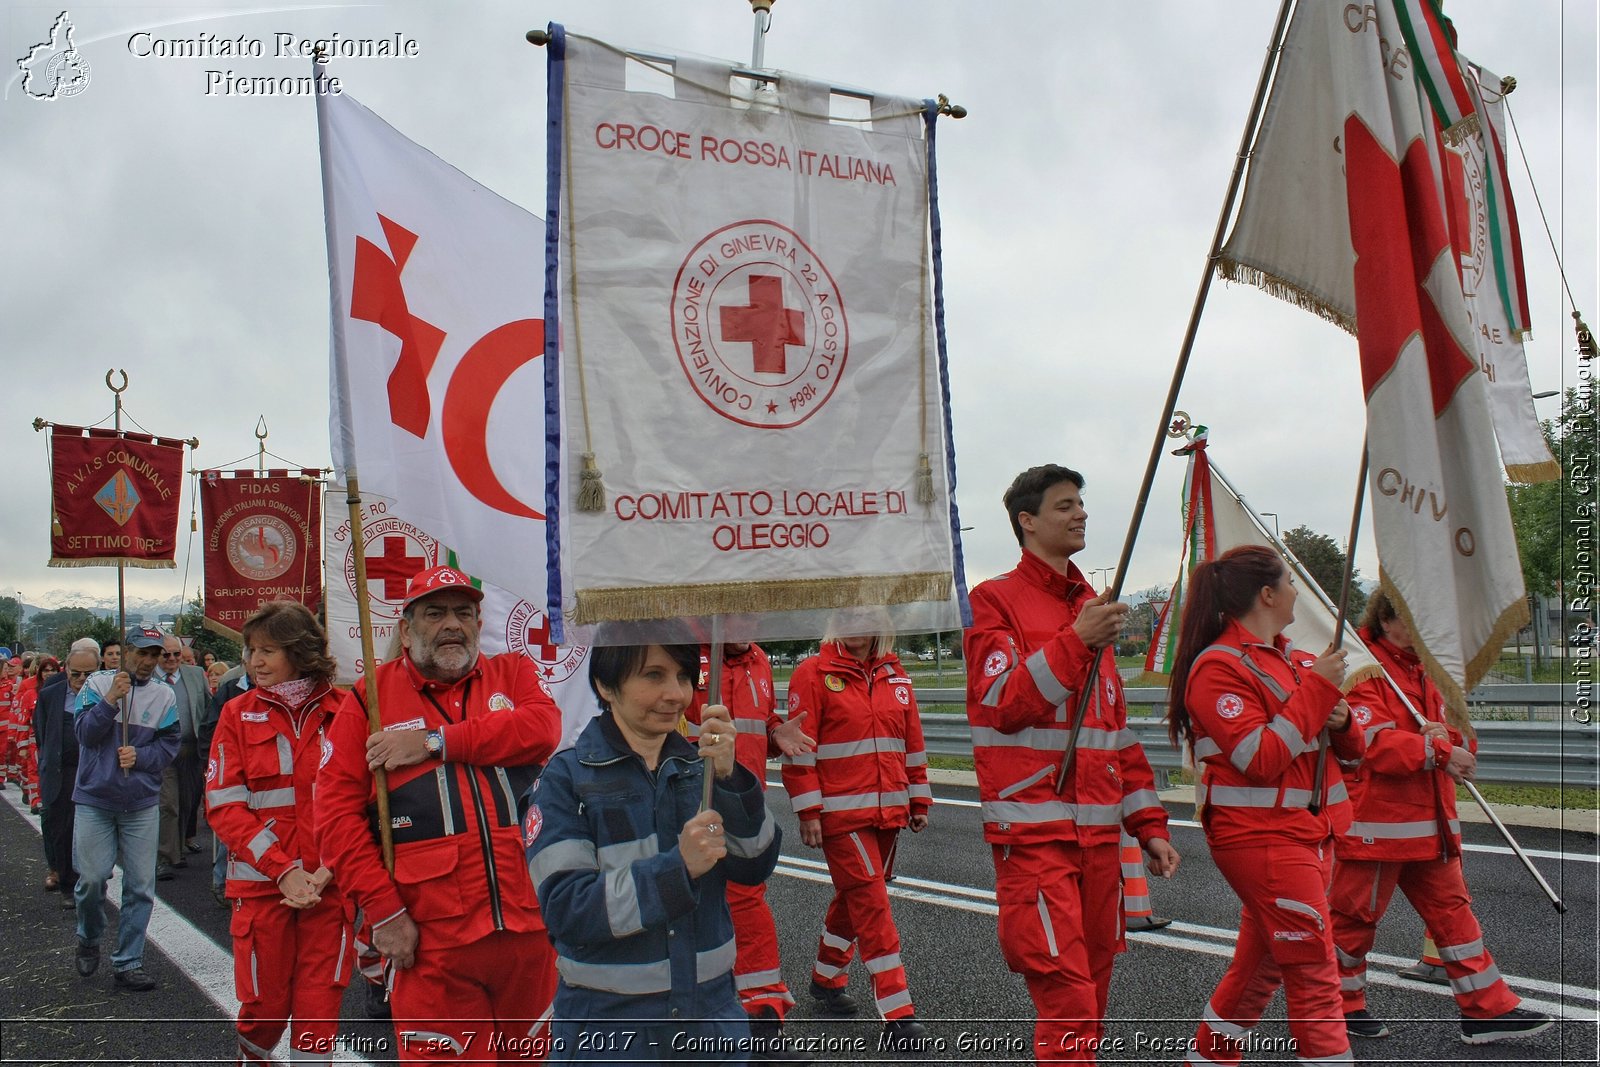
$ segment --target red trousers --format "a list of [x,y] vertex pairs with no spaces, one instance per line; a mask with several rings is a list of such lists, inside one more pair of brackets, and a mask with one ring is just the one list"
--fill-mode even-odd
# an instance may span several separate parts
[[1114,956],[1125,948],[1121,898],[1120,847],[1114,842],[1083,848],[1064,840],[993,847],[999,917],[999,946],[1008,968],[1024,977],[1037,1012],[1034,1055],[1038,1062],[1093,1062],[1102,1032]]
[[877,1009],[882,1017],[890,1020],[915,1014],[901,957],[898,933],[891,912],[887,888],[898,830],[869,828],[823,838],[823,853],[836,891],[826,913],[813,976],[818,985],[840,989],[849,982],[845,972],[858,946],[872,980]]
[[556,987],[555,954],[546,932],[497,932],[461,947],[429,948],[426,925],[422,926],[414,966],[393,971],[390,999],[401,1063],[454,1063],[462,1059],[512,1063],[543,1062],[548,1053],[550,1012]]
[[1126,918],[1140,918],[1153,916],[1149,886],[1143,851],[1136,839],[1122,831],[1119,851],[1123,884],[1123,911]]
[[1242,901],[1239,934],[1233,960],[1209,1001],[1197,1032],[1193,1062],[1236,1064],[1242,1059],[1244,1037],[1258,1022],[1280,984],[1284,988],[1290,1029],[1300,1061],[1349,1055],[1349,1043],[1344,1025],[1327,894],[1332,864],[1331,841],[1319,848],[1279,843],[1213,850],[1213,861]]
[[330,888],[317,906],[304,911],[281,904],[278,895],[235,899],[230,928],[233,937],[236,996],[240,1002],[238,1024],[238,1063],[270,1063],[272,1051],[292,1019],[291,1050],[332,1058],[342,999],[353,968],[353,939],[343,896]]
[[1521,1000],[1508,989],[1483,942],[1481,929],[1472,911],[1459,856],[1442,860],[1387,862],[1339,860],[1336,864],[1330,901],[1345,1013],[1366,1007],[1366,957],[1374,942],[1376,927],[1398,886],[1425,923],[1436,944],[1462,1015],[1474,1018],[1493,1018],[1518,1006]]
[[734,979],[740,1003],[748,1014],[754,1015],[766,1008],[772,1009],[781,1021],[795,1002],[781,975],[778,938],[772,914],[766,900],[766,884],[751,886],[728,881],[726,892],[734,929],[736,949]]

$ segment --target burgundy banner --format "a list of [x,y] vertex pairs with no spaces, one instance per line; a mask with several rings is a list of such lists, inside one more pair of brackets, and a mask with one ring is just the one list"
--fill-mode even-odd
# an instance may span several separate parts
[[53,518],[50,567],[74,567],[125,564],[134,567],[173,568],[178,525],[184,442],[109,430],[56,425],[52,427]]
[[274,470],[261,474],[248,470],[228,472],[211,470],[201,473],[200,498],[204,532],[204,613],[207,626],[237,638],[240,627],[262,602],[278,599],[297,600],[316,612],[322,593],[321,531],[321,472]]

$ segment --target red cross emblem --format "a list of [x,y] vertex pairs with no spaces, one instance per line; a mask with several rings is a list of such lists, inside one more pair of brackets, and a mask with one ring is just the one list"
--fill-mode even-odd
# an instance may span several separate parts
[[391,259],[376,244],[357,236],[350,314],[352,318],[375,323],[401,340],[401,354],[386,384],[392,423],[419,438],[426,436],[432,410],[426,382],[446,335],[443,331],[410,313],[400,278],[418,236],[379,214],[379,219],[395,258]]
[[369,556],[367,560],[367,578],[369,582],[380,579],[384,581],[383,596],[385,600],[398,601],[404,599],[410,579],[428,567],[428,561],[424,557],[408,555],[407,540],[404,536],[384,536],[383,541],[383,551],[381,555]]
[[785,304],[781,277],[752,273],[747,279],[750,304],[742,306],[723,306],[720,311],[722,340],[733,342],[749,342],[752,346],[755,373],[783,374],[786,370],[785,346],[805,344],[805,317],[801,310],[788,308]]

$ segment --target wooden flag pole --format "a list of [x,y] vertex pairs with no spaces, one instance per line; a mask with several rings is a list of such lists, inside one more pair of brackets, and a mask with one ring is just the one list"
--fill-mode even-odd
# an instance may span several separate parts
[[[1282,0],[1256,89],[1216,227],[1147,462],[1123,548],[1112,580],[1111,601],[1119,599],[1145,509],[1191,354],[1211,282],[1256,133],[1282,45],[1293,0]],[[1058,770],[1055,790],[1059,796],[1065,789],[1086,715],[1096,690],[1102,656],[1095,655],[1081,689],[1072,727]]]
[[[1339,600],[1336,606],[1336,620],[1333,649],[1342,649],[1346,626],[1348,601],[1353,581],[1354,559],[1361,516],[1363,511],[1369,461],[1369,452],[1364,438],[1362,454],[1347,546]],[[1326,754],[1329,743],[1329,732],[1325,726],[1319,734],[1311,798],[1307,809],[1314,815],[1322,809],[1323,789],[1326,778]]]
[[[356,472],[347,471],[347,500],[355,574],[356,596],[363,662],[362,680],[365,687],[365,702],[370,736],[383,730],[380,712],[370,605],[368,592],[360,492]],[[386,869],[392,875],[395,869],[393,840],[386,770],[380,766],[373,770],[380,847]]]
[[[707,705],[721,703],[721,686],[724,637],[724,617],[720,614],[712,615],[707,687]],[[700,811],[710,810],[714,781],[714,769],[708,757],[702,757],[704,775]],[[702,714],[702,731],[704,728],[704,718]]]

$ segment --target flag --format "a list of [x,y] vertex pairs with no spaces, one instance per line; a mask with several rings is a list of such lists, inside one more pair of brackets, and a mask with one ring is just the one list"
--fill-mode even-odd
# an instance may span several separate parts
[[[402,515],[396,501],[363,492],[359,533],[352,530],[347,507],[325,508],[324,537],[327,546],[327,629],[331,652],[338,664],[337,682],[354,685],[364,677],[353,546],[358,536],[366,550],[368,604],[373,626],[375,660],[379,665],[398,653],[401,607],[409,580],[420,571],[442,564],[460,566],[459,556]],[[475,577],[474,583],[484,594],[481,609],[480,651],[487,656],[510,652],[525,655],[538,666],[542,683],[563,712],[562,748],[568,747],[599,709],[588,681],[588,649],[557,646],[541,598],[530,601]],[[334,500],[343,505],[346,489],[337,485],[329,488]]]
[[[831,120],[829,85],[786,73],[765,88],[739,94],[741,62],[645,57],[552,26],[549,131],[548,271],[562,283],[547,295],[546,321],[561,324],[548,338],[546,395],[553,535],[552,615],[569,608],[580,630],[605,621],[695,619],[730,613],[757,614],[758,639],[820,633],[830,609],[887,604],[900,631],[959,626],[958,543],[946,380],[940,342],[932,102],[871,95],[864,102],[871,119]],[[625,69],[643,61],[672,79],[671,93],[629,91]]]
[[52,508],[51,567],[126,566],[149,568],[174,568],[185,441],[111,430],[52,425],[50,441]]
[[544,596],[542,429],[535,414],[543,410],[541,222],[404,137],[348,95],[317,95],[331,289],[331,441],[340,479],[359,474],[360,488],[397,501],[414,523],[457,548],[466,569],[500,586],[534,597]]
[[263,602],[279,599],[295,600],[317,612],[322,596],[322,561],[321,470],[255,472],[206,470],[200,474],[199,497],[204,535],[204,616],[207,627],[237,640],[243,623]]
[[1438,130],[1433,104],[1418,82],[1392,0],[1369,5],[1303,4],[1296,8],[1256,145],[1241,212],[1218,267],[1225,276],[1249,279],[1356,332],[1367,404],[1371,506],[1382,584],[1411,629],[1421,657],[1452,707],[1465,708],[1465,695],[1487,671],[1507,637],[1528,620],[1521,570],[1497,453],[1485,375],[1480,373],[1457,260],[1450,244],[1441,176],[1432,147]]
[[[1333,601],[1288,548],[1281,543],[1210,460],[1207,450],[1208,430],[1201,425],[1179,453],[1189,455],[1184,488],[1184,557],[1166,606],[1160,612],[1139,685],[1159,685],[1168,683],[1177,650],[1183,608],[1193,568],[1243,544],[1267,546],[1282,554],[1302,592],[1295,604],[1295,619],[1283,632],[1295,647],[1318,655],[1332,644],[1338,613]],[[1346,677],[1342,686],[1345,691],[1382,671],[1356,632],[1357,620],[1347,619],[1342,646],[1348,653]]]

